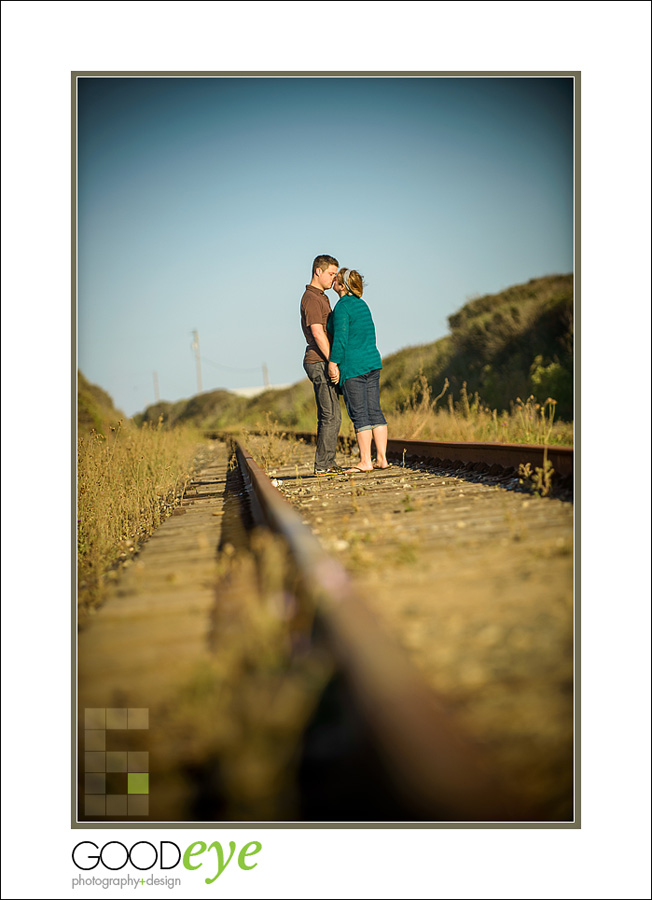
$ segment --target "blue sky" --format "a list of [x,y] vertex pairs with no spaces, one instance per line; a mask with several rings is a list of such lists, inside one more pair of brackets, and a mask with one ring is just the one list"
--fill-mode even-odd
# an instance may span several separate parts
[[106,390],[128,416],[155,401],[154,372],[162,400],[175,401],[198,392],[192,332],[199,331],[203,390],[262,385],[264,363],[274,384],[293,383],[303,378],[299,303],[315,255],[325,252],[364,274],[382,355],[447,334],[447,317],[474,295],[497,291],[530,278],[573,271],[573,84],[570,78],[540,77],[326,77],[118,77],[78,79],[78,363],[85,376]]

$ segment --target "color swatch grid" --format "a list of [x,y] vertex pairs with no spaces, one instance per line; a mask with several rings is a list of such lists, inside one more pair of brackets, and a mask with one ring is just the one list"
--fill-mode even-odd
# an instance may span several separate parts
[[149,753],[145,751],[107,749],[107,732],[145,730],[149,728],[149,710],[145,708],[86,708],[84,719],[84,811],[86,816],[147,816],[149,812]]

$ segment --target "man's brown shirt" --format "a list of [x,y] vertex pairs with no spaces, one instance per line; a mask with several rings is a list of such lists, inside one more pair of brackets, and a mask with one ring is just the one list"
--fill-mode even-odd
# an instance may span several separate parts
[[325,331],[331,311],[330,301],[324,292],[311,285],[307,285],[301,300],[301,325],[307,344],[303,363],[316,363],[325,361],[325,357],[317,345],[310,329],[310,325],[319,324],[323,325]]

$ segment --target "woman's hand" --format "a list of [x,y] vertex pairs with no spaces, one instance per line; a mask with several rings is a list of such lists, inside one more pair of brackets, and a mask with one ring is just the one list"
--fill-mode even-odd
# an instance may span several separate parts
[[340,377],[340,373],[339,368],[337,364],[329,361],[328,368],[328,372],[330,380],[334,384],[338,384]]

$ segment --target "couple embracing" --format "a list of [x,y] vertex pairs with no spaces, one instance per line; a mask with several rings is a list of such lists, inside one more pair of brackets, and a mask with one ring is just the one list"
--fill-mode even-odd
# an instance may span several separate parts
[[[328,255],[320,255],[313,260],[312,279],[301,300],[301,324],[307,344],[303,365],[314,389],[318,415],[317,448],[315,458],[315,475],[325,475],[363,472],[390,467],[386,456],[387,438],[387,423],[380,406],[379,378],[382,361],[376,345],[375,328],[369,307],[362,298],[364,283],[359,271],[339,267],[337,259]],[[359,465],[347,469],[336,464],[335,459],[341,417],[339,399],[340,391],[344,397],[347,410],[355,429],[360,455]],[[333,288],[340,298],[333,311],[324,291]],[[372,463],[371,452],[372,436],[376,447],[376,463]]]

